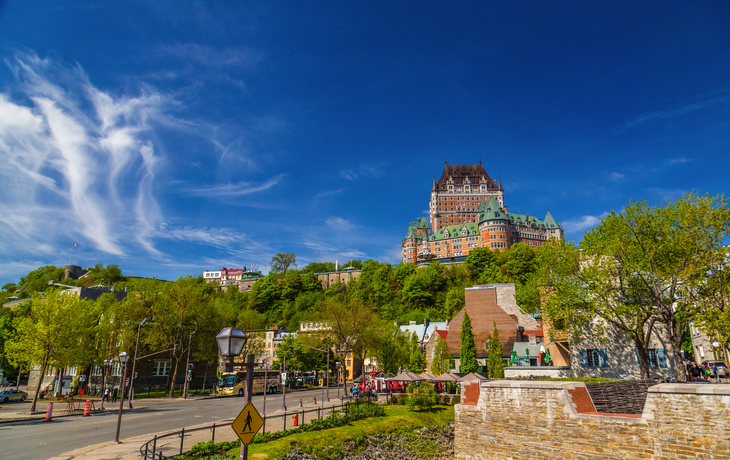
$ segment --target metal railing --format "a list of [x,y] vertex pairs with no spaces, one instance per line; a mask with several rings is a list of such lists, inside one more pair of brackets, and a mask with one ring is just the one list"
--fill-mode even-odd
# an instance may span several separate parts
[[[206,426],[188,429],[182,428],[181,430],[175,431],[161,435],[155,435],[153,439],[149,440],[140,447],[140,454],[142,459],[161,460],[167,459],[174,460],[187,459],[183,455],[185,451],[185,436],[195,432],[207,430],[211,430],[211,442],[215,443],[215,434],[217,428],[228,426],[232,424],[232,420],[224,423],[215,423],[211,426]],[[327,411],[331,415],[339,410],[348,413],[350,405],[354,404],[359,406],[360,400],[355,398],[354,402],[347,402],[342,404],[308,409],[301,409],[293,411],[289,410],[281,414],[271,415],[267,415],[263,417],[264,423],[262,429],[262,434],[266,432],[266,424],[267,420],[283,419],[283,430],[286,430],[286,422],[287,418],[295,415],[299,415],[298,426],[305,425],[305,414],[316,412],[318,416],[310,418],[310,422],[314,419],[322,419]],[[169,456],[163,454],[161,448],[158,452],[158,441],[171,437],[180,437],[180,442],[179,453],[173,454]],[[371,402],[369,397],[363,401]]]

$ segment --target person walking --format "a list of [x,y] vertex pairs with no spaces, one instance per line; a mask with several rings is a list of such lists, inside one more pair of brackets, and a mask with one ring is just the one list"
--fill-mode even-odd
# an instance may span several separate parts
[[714,372],[716,379],[716,383],[720,383],[720,379],[718,369],[716,365],[713,365],[712,367],[712,371]]
[[116,388],[114,388],[112,394],[112,401],[110,402],[114,403],[116,402],[118,394],[118,389]]
[[103,395],[103,401],[109,401],[110,391],[108,388],[106,388]]

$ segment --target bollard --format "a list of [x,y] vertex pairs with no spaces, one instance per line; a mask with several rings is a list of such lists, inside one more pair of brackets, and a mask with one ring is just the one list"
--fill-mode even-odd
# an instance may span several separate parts
[[292,422],[294,427],[298,426],[298,414],[294,414],[292,417]]
[[91,400],[89,399],[87,399],[85,406],[84,412],[83,416],[88,416],[90,415],[91,405]]
[[48,404],[47,411],[44,422],[48,422],[52,421],[52,419],[53,403],[51,402]]
[[299,406],[301,409],[302,405],[302,401],[300,398],[299,402]]

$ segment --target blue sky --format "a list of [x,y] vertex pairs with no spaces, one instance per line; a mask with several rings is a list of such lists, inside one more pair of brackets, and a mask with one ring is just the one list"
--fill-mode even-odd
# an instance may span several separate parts
[[689,191],[712,194],[725,193],[730,163],[730,8],[729,2],[539,2],[171,2],[157,0],[146,2],[0,1],[0,282],[14,282],[31,269],[48,264],[117,264],[128,274],[171,279],[209,269],[267,264],[276,252],[296,252],[300,267],[310,261],[369,259],[397,263],[408,222],[427,213],[431,180],[441,174],[446,157],[450,163],[483,163],[492,177],[502,177],[509,210],[543,217],[548,208],[575,241],[607,212],[642,198],[655,205]]

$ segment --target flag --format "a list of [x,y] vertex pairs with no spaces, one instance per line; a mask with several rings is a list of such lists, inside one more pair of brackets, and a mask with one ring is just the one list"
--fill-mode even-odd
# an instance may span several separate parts
[[77,245],[77,243],[74,242],[73,245],[75,248]]

